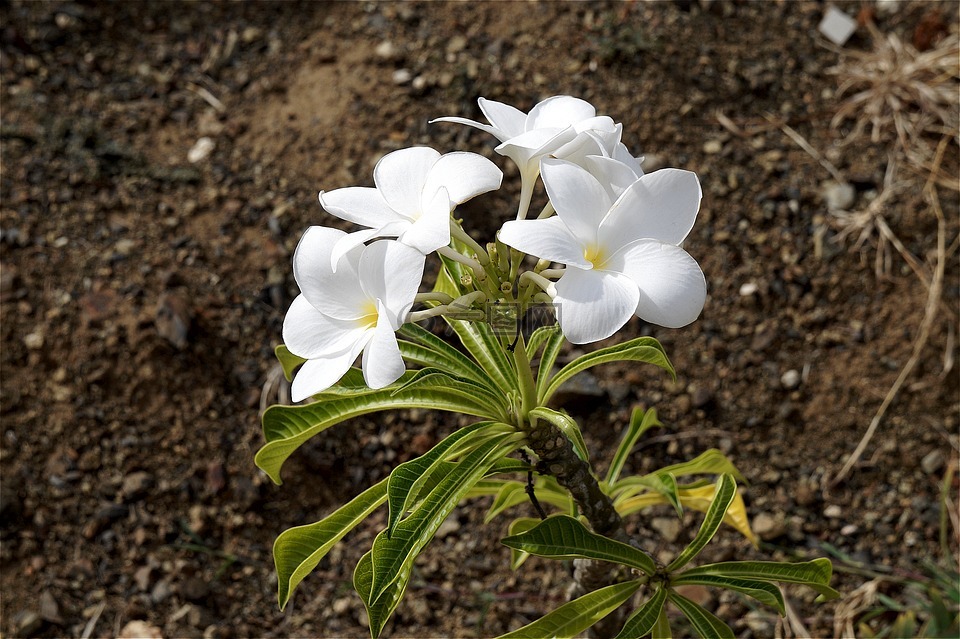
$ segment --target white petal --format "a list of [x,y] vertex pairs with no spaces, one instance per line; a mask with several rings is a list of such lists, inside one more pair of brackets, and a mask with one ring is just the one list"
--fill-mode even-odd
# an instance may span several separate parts
[[345,320],[356,319],[364,314],[362,310],[366,302],[359,285],[358,265],[362,249],[359,245],[347,251],[339,261],[335,273],[331,264],[331,256],[335,246],[348,235],[342,231],[326,227],[313,226],[307,229],[297,246],[293,259],[293,270],[295,279],[304,296],[315,308],[332,317]]
[[431,168],[440,156],[440,152],[428,147],[412,147],[392,152],[382,157],[374,169],[374,182],[385,200],[394,210],[408,217],[415,218],[420,215],[421,194]]
[[585,157],[581,165],[595,177],[605,189],[609,197],[614,201],[632,184],[643,175],[642,170],[638,172],[631,164],[625,163],[612,158],[595,155]]
[[557,295],[554,300],[557,304],[559,321],[564,336],[572,343],[583,344],[607,338],[621,328],[635,312],[639,295],[637,287],[627,276],[609,271],[587,271],[575,268],[568,268],[556,284]]
[[554,128],[537,129],[508,140],[495,148],[496,152],[513,160],[522,169],[529,164],[538,162],[542,155],[547,154],[575,137],[573,129],[568,127],[564,129]]
[[320,191],[319,198],[322,207],[329,213],[341,219],[369,227],[378,227],[401,218],[387,203],[377,189],[368,187],[348,187],[326,192]]
[[498,189],[502,179],[502,172],[494,163],[478,154],[465,152],[453,152],[441,156],[432,167],[428,175],[422,191],[422,198],[430,200],[439,188],[445,188],[451,201],[458,204],[468,200],[480,194]]
[[452,205],[445,189],[440,188],[430,200],[423,203],[423,209],[419,218],[403,233],[397,238],[403,243],[416,249],[425,255],[449,244],[450,240],[450,212]]
[[612,154],[612,158],[625,164],[639,177],[644,175],[644,172],[641,167],[642,162],[642,158],[634,157],[623,143],[620,143],[616,145]]
[[411,228],[412,223],[406,220],[401,220],[389,223],[379,228],[363,230],[348,234],[336,243],[331,254],[331,263],[333,271],[336,272],[341,258],[352,249],[374,238],[383,238],[398,237]]
[[361,284],[366,294],[372,298],[381,300],[395,329],[399,327],[413,303],[422,279],[425,262],[425,256],[415,249],[396,241],[382,240],[367,246],[360,260],[360,272]]
[[368,386],[373,389],[378,389],[387,386],[395,381],[403,374],[405,367],[399,348],[394,329],[388,320],[382,304],[378,300],[379,310],[379,319],[372,338],[363,351],[362,362],[363,375]]
[[647,238],[678,245],[684,240],[695,222],[702,194],[696,173],[678,169],[662,169],[644,175],[626,190],[614,204],[607,219],[603,224],[601,235],[634,239]]
[[[336,356],[322,359],[312,359],[304,363],[296,374],[291,387],[291,397],[294,402],[298,402],[325,390],[340,380],[356,359],[360,351],[350,350]],[[358,346],[362,346],[365,342],[361,342]]]
[[583,100],[569,96],[555,96],[540,102],[532,108],[526,119],[526,130],[528,131],[539,128],[566,127],[586,119],[596,117],[596,111],[594,107]]
[[523,252],[540,258],[587,269],[593,266],[584,258],[584,246],[570,231],[559,217],[552,217],[541,220],[531,220],[509,221],[504,224],[498,235],[501,242]]
[[447,116],[434,119],[429,121],[429,124],[440,122],[448,122],[462,124],[482,130],[496,137],[502,142],[511,137],[507,135],[501,130],[496,127],[484,124],[464,118]]
[[696,320],[704,306],[706,294],[706,284],[704,276],[697,262],[683,249],[673,245],[652,240],[641,240],[628,246],[610,260],[605,266],[622,272],[637,284],[640,290],[640,297],[635,315],[648,322],[670,328],[679,328]]
[[490,123],[504,135],[501,141],[517,136],[524,132],[524,126],[527,115],[515,108],[506,104],[486,99],[482,97],[478,100],[479,107]]
[[583,168],[572,163],[561,160],[546,158],[541,161],[541,175],[548,195],[558,215],[578,240],[585,246],[595,246],[597,242],[597,232],[601,222],[611,207],[611,200],[596,178]]
[[299,295],[292,303],[284,319],[282,332],[284,343],[292,354],[308,359],[333,357],[350,350],[363,335],[364,329],[359,328],[355,321],[334,319],[325,315],[312,306],[303,295]]

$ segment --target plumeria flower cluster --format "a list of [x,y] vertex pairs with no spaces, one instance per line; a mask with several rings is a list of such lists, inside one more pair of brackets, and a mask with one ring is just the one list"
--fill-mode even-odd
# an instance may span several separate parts
[[[696,220],[702,193],[695,173],[677,169],[663,169],[647,174],[621,141],[622,126],[584,101],[570,96],[555,96],[538,103],[526,114],[509,105],[481,98],[478,106],[490,124],[446,116],[432,121],[462,123],[493,135],[501,142],[494,150],[517,164],[521,178],[521,195],[516,219],[506,222],[486,248],[467,234],[453,214],[458,204],[501,187],[502,173],[493,162],[475,153],[457,152],[443,154],[424,146],[402,149],[385,155],[374,168],[374,187],[349,187],[319,193],[320,204],[328,213],[364,228],[349,233],[316,225],[305,233],[294,256],[294,274],[301,291],[284,320],[283,337],[289,351],[307,360],[293,381],[293,399],[298,402],[335,384],[360,355],[363,375],[369,388],[382,388],[396,381],[405,370],[395,333],[403,323],[488,303],[511,302],[521,315],[531,303],[550,300],[559,307],[558,320],[564,336],[573,343],[589,343],[612,336],[633,316],[673,329],[690,323],[700,316],[707,290],[699,265],[681,246]],[[460,283],[470,290],[457,300],[441,294],[419,293],[426,257],[432,253],[462,263],[473,275]],[[527,219],[529,206],[539,177],[549,201],[537,219]],[[521,271],[526,255],[540,258],[534,268]],[[428,303],[431,307],[414,311],[416,303]]]

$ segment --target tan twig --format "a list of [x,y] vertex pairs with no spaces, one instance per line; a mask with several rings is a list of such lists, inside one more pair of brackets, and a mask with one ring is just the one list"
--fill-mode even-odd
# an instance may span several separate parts
[[[838,183],[843,184],[847,182],[837,168],[825,158],[796,131],[788,125],[780,122],[779,126],[783,133],[789,137],[828,171]],[[767,114],[765,117],[772,123],[778,123],[772,115]]]
[[937,263],[928,293],[924,315],[917,337],[914,342],[912,354],[893,385],[888,392],[867,430],[854,451],[831,483],[833,487],[846,477],[849,472],[859,460],[875,433],[886,411],[919,360],[922,350],[926,344],[940,303],[946,260],[946,226],[934,183],[928,183],[925,190],[930,200],[930,204],[937,218],[938,223],[937,246]]

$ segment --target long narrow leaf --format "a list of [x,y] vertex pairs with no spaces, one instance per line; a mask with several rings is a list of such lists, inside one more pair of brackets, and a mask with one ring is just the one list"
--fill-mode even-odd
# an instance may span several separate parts
[[557,357],[564,342],[564,337],[560,331],[557,331],[548,337],[544,346],[543,353],[540,358],[538,366],[537,377],[537,393],[539,404],[545,404],[544,395],[552,377],[553,370]]
[[285,377],[288,382],[293,380],[293,374],[297,367],[303,364],[307,360],[291,353],[284,344],[280,344],[275,347],[275,355],[281,365]]
[[273,553],[278,579],[278,599],[281,610],[285,607],[290,596],[299,583],[310,573],[337,542],[385,501],[387,489],[387,480],[383,480],[360,494],[348,503],[318,522],[289,529],[280,534],[274,544]]
[[548,326],[542,326],[538,328],[533,332],[528,340],[526,345],[528,356],[532,361],[541,347],[552,337],[559,333],[560,329],[558,324],[553,324]]
[[415,324],[408,323],[399,328],[399,334],[412,341],[399,340],[400,351],[405,360],[422,366],[439,368],[453,375],[466,378],[482,385],[490,391],[504,398],[503,392],[497,384],[477,363],[445,341],[432,333]]
[[[508,535],[514,535],[521,534],[535,527],[541,520],[533,518],[524,518],[515,519],[510,525],[508,529]],[[529,553],[511,548],[511,569],[516,570],[522,565],[529,556]]]
[[743,579],[717,575],[699,575],[689,576],[684,573],[671,578],[671,585],[675,586],[692,584],[724,588],[740,592],[754,598],[764,604],[778,609],[780,615],[785,615],[785,606],[781,591],[776,585],[764,581]]
[[605,587],[582,596],[558,608],[536,621],[521,628],[500,637],[500,639],[541,639],[545,637],[560,638],[569,638],[575,636],[609,614],[630,598],[642,585],[642,581],[634,580]]
[[507,537],[501,540],[504,545],[539,556],[558,559],[581,558],[595,559],[622,564],[636,568],[651,576],[656,572],[655,562],[645,553],[627,544],[604,537],[589,530],[577,519],[564,515],[555,515],[547,518],[536,527],[524,534]]
[[375,601],[388,590],[393,588],[397,581],[407,580],[414,560],[421,550],[432,538],[437,529],[474,484],[483,477],[496,461],[516,449],[523,438],[522,434],[511,432],[491,437],[454,466],[424,498],[419,507],[407,518],[398,523],[389,537],[384,530],[375,538],[372,549],[373,569],[373,581],[371,601]]
[[648,635],[654,628],[663,610],[667,595],[666,588],[658,587],[651,598],[645,602],[630,616],[618,635],[615,639],[640,639]]
[[678,594],[674,591],[668,591],[668,599],[687,617],[697,634],[704,639],[734,639],[734,635],[731,629],[720,619],[694,602]]
[[691,568],[681,574],[686,579],[706,575],[715,575],[731,578],[751,579],[765,581],[802,584],[812,588],[827,600],[839,597],[839,593],[829,586],[832,573],[832,563],[825,557],[805,562],[790,563],[782,562],[740,561],[715,563]]
[[416,501],[423,487],[442,462],[446,461],[454,448],[465,442],[482,443],[486,437],[513,431],[512,427],[495,422],[479,422],[454,432],[423,455],[398,465],[391,473],[388,479],[387,496],[389,512],[387,532],[391,535],[395,526]]
[[565,413],[544,407],[539,407],[529,411],[529,417],[534,418],[543,419],[558,428],[570,441],[578,457],[585,461],[589,461],[588,453],[582,433],[576,421]]
[[450,388],[471,395],[476,403],[485,407],[489,415],[503,421],[508,419],[507,405],[505,397],[501,393],[488,390],[485,386],[468,378],[458,377],[436,368],[419,369],[414,376],[394,390],[392,394],[397,395],[416,388],[434,389],[443,388]]
[[667,607],[663,607],[651,633],[651,639],[672,639],[672,635],[666,608]]
[[636,407],[632,413],[630,423],[622,438],[606,476],[606,482],[609,486],[613,487],[617,481],[627,459],[640,437],[648,430],[653,427],[662,426],[657,417],[657,413],[655,409],[644,410]]
[[624,343],[601,349],[579,357],[562,368],[552,379],[541,397],[541,404],[546,403],[561,385],[579,372],[600,364],[617,361],[637,361],[653,364],[665,370],[675,378],[675,372],[661,345],[656,339],[649,337],[641,337]]
[[374,572],[372,560],[372,551],[368,551],[361,557],[354,571],[354,587],[366,607],[370,633],[373,638],[378,637],[387,621],[397,607],[405,592],[408,583],[408,579],[399,580],[391,584],[390,588],[375,601],[371,600]]
[[690,543],[667,567],[668,572],[673,572],[685,565],[699,553],[714,536],[722,522],[727,511],[737,492],[737,487],[734,479],[729,475],[723,473],[718,481],[713,499],[710,506],[706,512],[704,520],[696,536]]
[[393,388],[388,387],[359,395],[339,397],[300,406],[271,406],[263,415],[263,430],[267,443],[256,455],[255,462],[276,483],[281,485],[280,470],[285,460],[307,439],[333,426],[351,418],[379,411],[406,408],[422,408],[464,413],[483,418],[497,417],[488,415],[488,409],[467,392],[454,388],[415,389],[393,396]]

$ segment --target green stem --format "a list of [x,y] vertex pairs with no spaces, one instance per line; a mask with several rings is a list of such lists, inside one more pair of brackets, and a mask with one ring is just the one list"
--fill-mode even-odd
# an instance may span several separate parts
[[537,406],[537,393],[536,384],[522,334],[518,334],[513,352],[519,380],[521,393],[521,406],[518,418],[520,427],[524,428],[529,412]]

